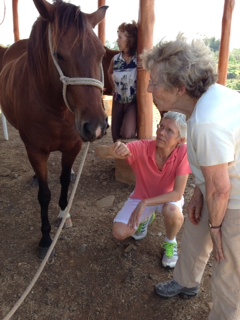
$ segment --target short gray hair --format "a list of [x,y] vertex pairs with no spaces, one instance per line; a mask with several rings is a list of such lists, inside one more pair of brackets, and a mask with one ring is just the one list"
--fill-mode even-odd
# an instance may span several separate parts
[[173,120],[176,124],[179,130],[179,132],[180,138],[187,139],[187,126],[186,117],[184,114],[176,112],[170,111],[165,113],[164,114],[162,118],[163,119],[169,119]]
[[199,98],[210,86],[216,82],[218,77],[215,59],[209,47],[207,47],[203,41],[199,39],[194,40],[189,44],[183,33],[179,33],[175,41],[167,41],[161,40],[154,48],[147,50],[146,49],[140,57],[142,60],[143,68],[151,72],[154,69],[158,68],[159,77],[158,81],[166,90],[171,92],[173,88],[180,88],[184,86],[187,92],[190,97]]

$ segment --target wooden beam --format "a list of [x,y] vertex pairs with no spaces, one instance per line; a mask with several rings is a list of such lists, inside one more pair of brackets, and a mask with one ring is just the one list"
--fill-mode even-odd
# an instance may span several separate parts
[[219,78],[218,83],[223,84],[221,85],[226,85],[227,80],[228,68],[229,61],[230,47],[231,27],[232,17],[232,13],[234,9],[235,4],[235,0],[225,0],[223,16],[222,21],[222,31],[220,48],[219,57],[218,70],[219,74]]
[[19,31],[19,27],[18,10],[18,0],[12,0],[12,4],[13,18],[13,26],[14,38],[15,42],[19,40],[20,38]]
[[[101,41],[104,46],[106,42],[106,16],[98,25],[98,36]],[[98,0],[98,7],[105,6],[106,4],[106,0]]]
[[[147,139],[152,138],[153,128],[153,105],[152,94],[148,93],[147,90],[149,79],[149,73],[139,67],[138,71],[137,90],[138,112],[138,139]],[[153,32],[155,20],[154,7],[154,0],[139,0],[139,5],[138,28],[138,57],[145,49],[149,49],[153,47]]]

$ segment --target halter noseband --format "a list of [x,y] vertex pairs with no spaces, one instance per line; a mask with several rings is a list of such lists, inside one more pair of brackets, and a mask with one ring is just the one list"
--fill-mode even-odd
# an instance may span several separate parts
[[[67,85],[88,85],[95,86],[99,88],[103,91],[104,83],[96,79],[92,78],[83,77],[79,78],[70,78],[65,76],[62,71],[54,55],[52,43],[52,36],[51,27],[49,23],[48,30],[48,35],[50,52],[54,63],[57,69],[60,76],[60,80],[62,81],[63,85],[63,98],[66,105],[71,112],[73,112],[68,103],[66,95]],[[102,65],[101,64],[102,79],[104,78]]]

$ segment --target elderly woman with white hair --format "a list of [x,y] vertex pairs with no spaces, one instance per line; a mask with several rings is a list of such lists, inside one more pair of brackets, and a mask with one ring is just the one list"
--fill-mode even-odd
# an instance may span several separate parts
[[137,140],[126,144],[118,141],[110,146],[101,146],[96,149],[96,155],[101,158],[111,158],[126,159],[135,174],[136,180],[135,189],[116,216],[114,220],[113,229],[113,236],[118,240],[123,240],[131,236],[136,240],[140,240],[146,237],[148,226],[155,220],[155,213],[160,213],[164,216],[165,234],[165,240],[162,246],[164,250],[162,262],[163,267],[174,268],[178,258],[178,254],[176,237],[183,223],[184,219],[182,212],[184,201],[183,196],[189,174],[191,170],[188,162],[186,140],[187,125],[185,116],[177,112],[167,112],[164,115],[158,127],[155,140]]
[[151,93],[159,111],[171,111],[180,112],[186,115],[188,132],[187,141],[189,162],[195,179],[195,187],[192,198],[189,203],[181,240],[181,253],[173,273],[173,280],[156,284],[154,289],[158,295],[165,298],[171,298],[178,295],[184,298],[194,297],[199,293],[200,285],[205,268],[212,252],[215,260],[212,266],[211,286],[213,306],[208,317],[209,320],[240,320],[240,191],[240,128],[239,124],[240,114],[240,97],[239,93],[217,83],[218,76],[215,59],[210,49],[199,38],[188,42],[183,34],[179,33],[174,41],[160,41],[158,45],[144,53],[141,57],[143,67],[150,72],[150,82],[147,90]]

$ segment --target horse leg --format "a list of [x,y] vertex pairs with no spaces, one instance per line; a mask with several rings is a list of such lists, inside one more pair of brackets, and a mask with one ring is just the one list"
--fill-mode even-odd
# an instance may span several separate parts
[[[73,154],[67,153],[62,154],[62,170],[60,178],[61,187],[61,191],[59,201],[59,206],[61,210],[58,216],[59,223],[64,218],[65,214],[65,210],[68,204],[68,191],[72,173],[72,166],[74,162],[76,157],[80,150],[80,147],[78,147]],[[72,222],[71,218],[70,213],[68,213],[64,226],[65,228],[69,228],[72,227]]]
[[51,198],[51,192],[48,186],[48,184],[46,180],[41,180],[43,179],[39,178],[38,179],[39,186],[38,199],[41,209],[41,228],[42,236],[38,246],[38,254],[40,259],[44,258],[52,242],[51,235],[50,236],[51,228],[51,227],[48,216],[48,211],[49,205]]
[[[32,185],[34,187],[38,186],[38,180],[36,174],[33,175],[31,186]],[[71,169],[71,182],[74,182],[76,177],[75,173],[73,169]]]
[[[68,202],[68,192],[69,186],[71,179],[71,166],[70,168],[65,166],[63,166],[60,178],[61,190],[59,201],[59,206],[61,210],[57,218],[58,225],[59,224],[60,224],[65,215],[65,210],[67,206]],[[68,213],[64,224],[64,228],[68,228],[72,227],[72,222],[71,218],[70,213]]]
[[49,154],[43,154],[37,153],[27,149],[28,155],[29,160],[35,172],[38,182],[39,187],[38,194],[38,200],[40,205],[41,211],[41,230],[42,236],[38,246],[38,255],[40,259],[44,258],[52,242],[50,233],[51,231],[51,227],[48,216],[48,211],[49,205],[51,198],[51,194],[50,190],[48,186],[48,178],[47,163]]
[[32,178],[32,182],[31,185],[32,187],[36,187],[39,186],[38,181],[36,174],[34,174]]

